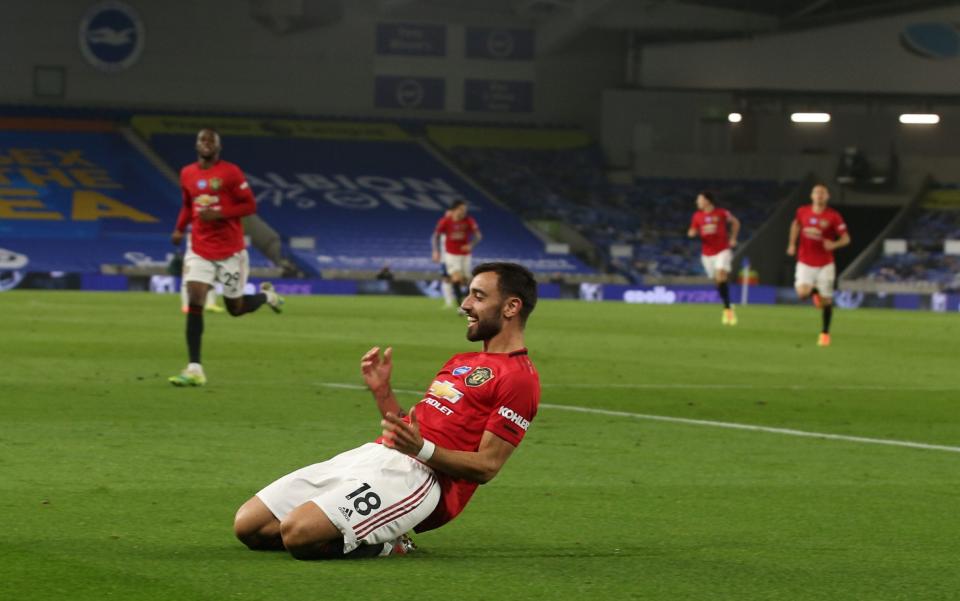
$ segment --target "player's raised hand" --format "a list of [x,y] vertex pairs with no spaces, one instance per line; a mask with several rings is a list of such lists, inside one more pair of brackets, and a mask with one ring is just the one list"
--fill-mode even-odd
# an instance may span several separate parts
[[390,377],[392,372],[392,347],[388,347],[384,352],[382,358],[380,354],[380,347],[372,347],[361,359],[361,372],[365,382],[369,389],[375,392],[385,387],[389,388]]

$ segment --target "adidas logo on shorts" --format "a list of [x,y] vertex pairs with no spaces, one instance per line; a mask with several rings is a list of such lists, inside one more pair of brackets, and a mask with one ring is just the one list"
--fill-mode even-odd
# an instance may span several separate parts
[[352,516],[354,512],[353,510],[343,507],[338,507],[339,510],[346,520],[347,518],[348,522]]

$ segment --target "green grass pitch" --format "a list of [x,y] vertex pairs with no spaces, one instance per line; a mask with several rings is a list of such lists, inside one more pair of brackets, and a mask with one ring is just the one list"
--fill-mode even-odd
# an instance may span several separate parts
[[[463,515],[443,529],[415,537],[422,550],[412,556],[349,562],[299,562],[282,553],[250,553],[231,537],[234,510],[260,487],[293,469],[370,440],[379,432],[378,416],[368,393],[328,384],[359,384],[359,356],[372,345],[395,346],[395,388],[423,390],[450,354],[478,348],[464,340],[465,323],[426,298],[290,298],[283,316],[265,311],[239,319],[208,314],[203,352],[209,385],[201,389],[174,389],[165,380],[184,365],[183,317],[174,296],[16,291],[0,295],[0,505],[0,599],[104,600],[341,599],[543,600],[562,599],[955,600],[960,590],[960,453],[820,439],[542,408],[517,452],[495,481],[481,488]],[[527,343],[541,374],[544,403],[960,446],[959,316],[870,310],[836,312],[832,348],[816,348],[819,317],[810,307],[744,307],[737,328],[721,327],[718,307],[656,307],[544,301],[530,320]]]

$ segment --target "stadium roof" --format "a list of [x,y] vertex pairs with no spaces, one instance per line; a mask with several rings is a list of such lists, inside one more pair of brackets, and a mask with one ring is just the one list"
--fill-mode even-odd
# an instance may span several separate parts
[[441,21],[473,23],[513,21],[537,28],[540,52],[549,52],[586,31],[599,29],[633,31],[646,43],[724,38],[816,27],[856,21],[956,4],[953,0],[380,0],[380,12],[387,17],[428,19]]

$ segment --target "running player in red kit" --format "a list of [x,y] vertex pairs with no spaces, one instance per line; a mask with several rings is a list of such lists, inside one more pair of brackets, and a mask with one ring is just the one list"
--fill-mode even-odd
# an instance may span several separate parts
[[361,359],[361,372],[383,418],[381,438],[327,460],[298,470],[266,486],[238,510],[234,525],[235,535],[252,550],[285,549],[298,559],[379,556],[407,552],[414,547],[404,533],[413,528],[419,533],[445,525],[462,511],[479,485],[492,481],[522,440],[537,412],[540,393],[539,378],[524,345],[524,326],[537,301],[537,284],[530,271],[514,263],[484,263],[474,269],[469,294],[460,307],[468,318],[467,340],[483,342],[483,351],[453,355],[435,376],[423,398],[406,415],[391,389],[392,349],[373,348]]
[[732,264],[732,248],[736,246],[741,222],[727,210],[716,207],[712,193],[703,191],[696,198],[697,211],[693,215],[688,232],[689,238],[700,237],[702,244],[701,262],[708,276],[715,281],[724,306],[722,325],[737,325],[737,318],[731,306],[728,279]]
[[836,273],[833,251],[849,245],[851,240],[845,223],[839,212],[827,206],[830,196],[826,184],[816,184],[811,191],[811,204],[799,207],[790,230],[787,255],[797,256],[795,279],[796,292],[802,300],[812,296],[815,305],[822,310],[822,329],[818,339],[818,346],[829,346],[831,341],[829,331],[832,318],[832,300]]
[[180,374],[168,379],[174,386],[203,386],[207,381],[200,361],[204,305],[208,293],[216,282],[222,283],[224,300],[228,312],[235,317],[255,311],[265,303],[278,313],[283,302],[269,283],[262,283],[260,294],[244,295],[249,266],[241,218],[256,213],[256,202],[243,173],[236,165],[220,159],[221,147],[219,134],[214,129],[202,129],[196,139],[197,162],[183,167],[180,176],[183,204],[171,240],[176,247],[182,243],[187,226],[191,225],[191,243],[183,264],[183,283],[187,288],[188,304],[186,330],[189,364]]
[[[462,285],[466,282],[466,277],[471,271],[472,250],[481,241],[482,237],[476,220],[467,215],[467,206],[464,201],[458,200],[453,203],[447,213],[438,222],[431,240],[433,262],[443,261],[448,275],[451,280],[458,305],[463,301]],[[441,235],[445,236],[443,256],[441,256],[438,242]]]

